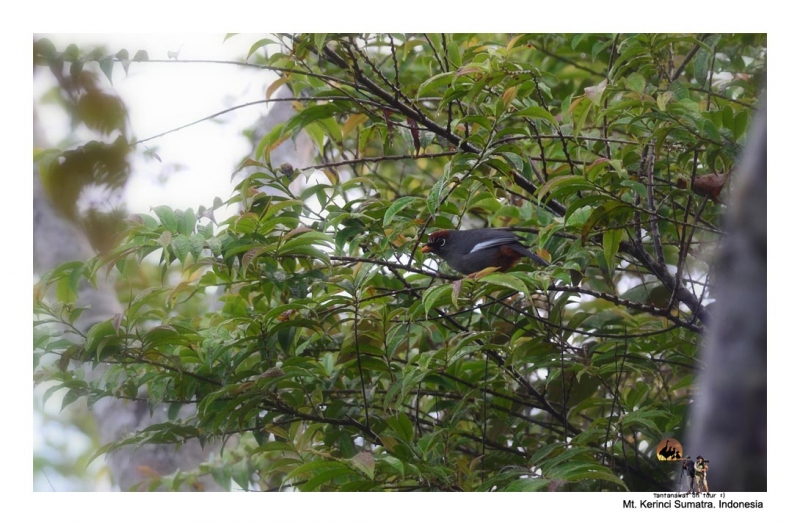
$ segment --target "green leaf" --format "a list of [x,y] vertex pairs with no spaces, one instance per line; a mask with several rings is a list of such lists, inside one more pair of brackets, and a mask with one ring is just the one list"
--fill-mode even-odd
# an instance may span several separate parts
[[422,197],[414,196],[406,196],[398,199],[389,207],[384,215],[383,224],[384,228],[388,227],[396,215],[410,204],[423,198]]
[[720,143],[722,142],[719,132],[716,125],[708,118],[702,118],[700,122],[700,126],[702,131],[705,136],[714,141]]
[[691,94],[688,88],[682,83],[678,81],[675,81],[670,84],[669,89],[674,95],[674,100],[681,101],[690,98]]
[[593,206],[584,205],[579,208],[572,210],[569,217],[565,221],[565,226],[569,228],[582,228],[584,224],[588,221],[592,214],[597,208]]
[[447,40],[447,52],[448,60],[452,63],[455,68],[459,68],[462,64],[461,50],[457,44],[450,39]]
[[302,209],[304,205],[303,201],[294,199],[285,199],[287,200],[282,200],[270,202],[267,209],[261,214],[260,222],[264,223],[265,220],[277,215],[282,211],[288,208]]
[[289,238],[282,244],[281,248],[291,249],[296,246],[313,245],[317,244],[322,245],[333,245],[334,241],[328,234],[313,230],[301,232],[296,235]]
[[580,97],[577,101],[577,103],[572,106],[572,112],[573,134],[576,136],[580,135],[586,120],[593,106],[592,102],[586,97]]
[[620,186],[625,187],[631,188],[638,194],[641,199],[647,199],[647,189],[645,185],[637,181],[631,180],[625,180],[620,182]]
[[456,73],[455,71],[440,73],[431,77],[422,83],[417,91],[416,100],[426,95],[430,92],[433,92],[442,87],[451,83]]
[[403,412],[399,412],[399,413],[388,418],[386,421],[389,427],[402,439],[409,442],[413,439],[413,426],[410,420]]
[[646,86],[646,80],[639,72],[630,74],[625,80],[625,84],[627,88],[632,90],[639,94],[644,94]]
[[609,219],[619,213],[624,212],[631,209],[626,204],[616,201],[607,201],[601,206],[593,210],[590,216],[581,227],[581,235],[585,242],[591,230],[603,220],[607,224]]
[[593,45],[591,53],[592,53],[592,60],[596,60],[599,53],[609,47],[613,44],[613,39],[609,38],[603,40],[599,40]]
[[444,172],[439,178],[433,186],[428,194],[426,202],[428,210],[431,215],[435,215],[439,207],[444,189],[449,183],[451,178],[449,172]]
[[[312,123],[323,121],[332,117],[341,111],[337,105],[330,104],[318,104],[309,106],[287,121],[283,129],[283,133],[286,134],[304,128]],[[341,130],[338,131],[338,139],[341,140]]]
[[312,36],[314,36],[314,43],[316,48],[320,53],[325,47],[325,43],[328,35],[325,33],[316,33]]
[[427,316],[429,312],[445,295],[453,293],[452,284],[446,284],[430,288],[425,291],[422,298],[425,313]]
[[614,259],[618,251],[623,234],[623,229],[619,228],[606,230],[603,235],[603,245],[606,262],[609,272],[613,272],[616,267]]
[[130,63],[128,51],[125,49],[121,49],[115,56],[120,62],[126,75],[127,76]]
[[63,411],[66,407],[79,399],[85,395],[82,391],[75,389],[70,389],[63,398],[61,408],[60,410]]
[[663,431],[659,427],[655,420],[657,418],[663,418],[667,415],[665,411],[661,410],[638,410],[624,415],[621,420],[623,428],[629,428],[632,426],[643,426],[657,433]]
[[106,57],[99,60],[99,66],[101,70],[105,75],[108,78],[109,82],[113,84],[112,77],[113,72],[114,60],[110,57]]
[[378,464],[386,464],[399,474],[401,478],[405,478],[405,468],[403,462],[397,458],[391,456],[386,455],[380,456],[377,460]]
[[196,261],[200,259],[201,253],[203,249],[205,242],[204,236],[201,234],[193,234],[190,238],[190,252]]
[[742,110],[737,113],[735,117],[733,130],[734,140],[738,141],[743,135],[744,137],[749,125],[749,120],[750,116],[748,110]]
[[535,492],[545,490],[551,482],[550,480],[542,478],[521,478],[511,483],[501,490],[504,492]]
[[251,464],[247,458],[244,458],[233,465],[232,472],[232,478],[241,488],[248,489],[251,476]]
[[291,239],[280,246],[278,250],[278,255],[299,255],[319,259],[329,266],[330,262],[329,255],[323,251],[314,247],[314,245],[320,245],[324,246],[328,244],[333,245],[334,241],[328,236],[320,232],[310,232]]
[[354,473],[351,469],[346,466],[339,464],[335,464],[329,468],[315,473],[306,483],[300,486],[301,491],[306,492],[314,490],[321,485],[328,482],[337,477],[344,477],[353,475]]
[[576,176],[568,175],[566,176],[556,177],[552,178],[540,187],[536,195],[541,199],[549,193],[553,193],[558,189],[562,187],[567,187],[571,193],[582,190],[591,190],[595,187],[582,176]]
[[525,283],[520,279],[509,274],[496,273],[492,273],[481,278],[480,281],[504,287],[517,292],[522,292],[529,301],[531,299],[529,291]]
[[666,111],[667,103],[672,99],[673,95],[672,91],[668,91],[657,94],[657,107],[662,111]]
[[542,107],[536,106],[531,106],[512,113],[508,113],[506,118],[509,117],[530,118],[536,120],[544,120],[550,123],[556,128],[559,128],[558,123],[551,113]]
[[574,52],[576,50],[578,46],[588,35],[584,33],[578,33],[573,36],[571,42],[571,48]]
[[215,256],[221,255],[222,251],[222,245],[221,240],[215,237],[211,237],[206,240],[205,243]]
[[143,348],[156,348],[168,345],[186,345],[196,338],[187,334],[183,334],[174,326],[163,325],[154,327],[142,337]]
[[162,205],[152,208],[158,217],[163,227],[168,231],[174,233],[178,233],[178,224],[175,213],[171,207]]
[[264,38],[255,42],[250,48],[246,56],[245,60],[247,61],[254,53],[260,49],[276,42],[269,38]]
[[196,216],[193,209],[189,208],[184,211],[175,210],[176,224],[177,232],[187,236],[192,235],[196,222]]
[[637,59],[648,54],[648,50],[638,42],[630,43],[630,39],[622,44],[619,49],[624,49],[615,61],[614,72],[615,77],[627,69],[633,64],[638,63]]
[[192,244],[189,238],[186,235],[180,234],[172,239],[171,245],[176,256],[183,265],[186,261],[186,258],[192,248]]
[[705,49],[700,49],[696,54],[693,62],[694,66],[694,75],[695,79],[700,86],[704,86],[708,80],[708,76],[710,65],[711,53]]
[[106,320],[92,326],[87,333],[86,341],[85,345],[86,349],[89,353],[95,353],[99,362],[103,349],[111,342],[117,340],[117,332],[113,325],[112,320]]
[[52,278],[57,279],[56,286],[56,297],[58,301],[67,304],[72,304],[78,299],[78,287],[85,267],[83,263],[77,262],[62,265],[52,274]]

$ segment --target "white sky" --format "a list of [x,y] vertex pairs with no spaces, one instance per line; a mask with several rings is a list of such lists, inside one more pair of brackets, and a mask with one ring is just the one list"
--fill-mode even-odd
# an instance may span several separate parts
[[[265,104],[244,108],[139,145],[139,152],[146,146],[155,149],[163,162],[142,160],[140,155],[134,155],[133,173],[125,190],[125,198],[130,213],[148,213],[150,207],[163,204],[184,209],[191,206],[195,210],[202,204],[208,207],[217,195],[225,201],[232,192],[231,173],[252,147],[240,131],[250,126],[268,109]],[[112,89],[127,103],[131,130],[139,140],[162,133],[239,104],[264,99],[266,87],[277,77],[268,72],[222,64],[191,64],[175,63],[131,63],[127,77],[119,63],[114,66]],[[250,35],[237,35],[223,43],[224,33],[217,34],[129,35],[101,35],[45,34],[60,51],[73,42],[85,53],[102,43],[112,55],[124,47],[131,57],[140,49],[147,50],[150,59],[168,59],[168,52],[180,51],[180,59],[229,60],[244,59],[251,45],[261,37]],[[39,117],[51,145],[68,135],[70,129],[67,114],[53,105],[39,105]],[[34,99],[55,84],[52,76],[46,70],[34,76]]]

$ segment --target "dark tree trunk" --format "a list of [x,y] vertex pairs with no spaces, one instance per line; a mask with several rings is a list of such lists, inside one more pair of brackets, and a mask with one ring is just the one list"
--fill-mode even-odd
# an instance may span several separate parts
[[699,379],[699,387],[690,416],[690,431],[686,452],[695,457],[699,454],[710,461],[708,484],[711,491],[767,491],[767,124],[767,100],[765,91],[761,107],[749,131],[748,143],[734,178],[726,223],[727,233],[716,259],[716,278],[717,300],[713,307],[710,333],[700,356],[705,368]]

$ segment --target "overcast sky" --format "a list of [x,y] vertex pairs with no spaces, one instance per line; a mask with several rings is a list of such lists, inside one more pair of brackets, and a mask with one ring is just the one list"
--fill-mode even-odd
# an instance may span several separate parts
[[[236,166],[250,150],[250,144],[240,132],[254,123],[267,109],[265,105],[245,108],[148,142],[147,146],[156,150],[162,161],[145,161],[137,154],[132,175],[124,192],[129,212],[146,214],[152,206],[163,204],[181,208],[207,206],[218,196],[225,200],[232,194],[231,175]],[[175,63],[132,63],[126,76],[120,64],[115,64],[112,89],[126,102],[129,111],[131,132],[139,140],[162,133],[236,105],[265,98],[266,87],[277,77],[267,72],[229,65]],[[253,35],[237,35],[223,43],[224,33],[214,34],[129,35],[86,35],[54,34],[38,35],[48,37],[60,51],[73,42],[84,52],[90,51],[97,45],[104,45],[111,55],[124,48],[133,56],[139,48],[146,50],[151,59],[167,59],[170,53],[179,52],[179,59],[232,60],[243,59],[252,44],[261,37]],[[69,121],[66,114],[54,105],[39,105],[39,116],[51,145],[69,134]],[[41,70],[34,78],[34,100],[55,84],[51,74]]]

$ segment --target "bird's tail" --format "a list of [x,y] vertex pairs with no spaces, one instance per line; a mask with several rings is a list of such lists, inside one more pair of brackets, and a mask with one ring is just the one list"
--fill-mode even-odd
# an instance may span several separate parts
[[542,258],[529,250],[523,246],[519,245],[515,246],[513,245],[510,247],[518,253],[531,259],[539,264],[545,266],[549,266],[550,264]]

